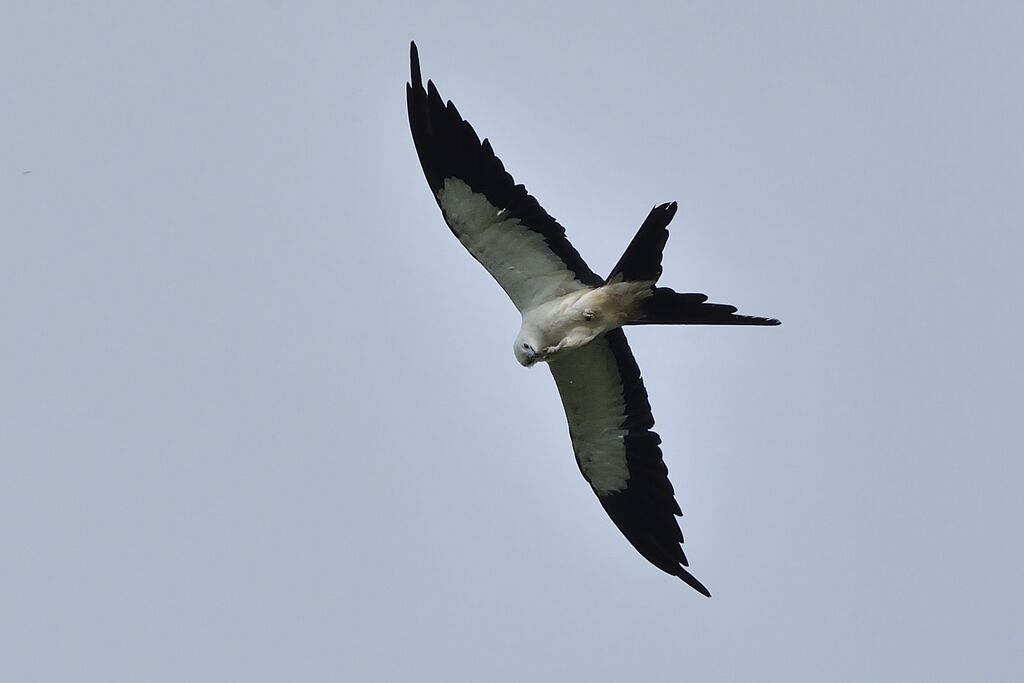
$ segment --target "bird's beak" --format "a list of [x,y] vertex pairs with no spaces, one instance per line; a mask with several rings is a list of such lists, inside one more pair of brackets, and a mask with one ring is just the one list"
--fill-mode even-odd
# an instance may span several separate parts
[[535,352],[526,353],[524,367],[531,367],[535,365],[538,361],[543,359],[542,354]]

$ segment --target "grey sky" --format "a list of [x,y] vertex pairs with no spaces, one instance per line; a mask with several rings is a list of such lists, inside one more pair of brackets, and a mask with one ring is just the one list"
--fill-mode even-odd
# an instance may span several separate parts
[[[1024,10],[1014,3],[448,3],[291,3],[8,3],[0,29],[0,608],[0,679],[5,681],[678,680],[724,681],[1005,680],[1024,674],[1020,348],[1024,196]],[[445,228],[420,171],[407,127],[404,96],[410,38],[418,41],[424,70],[567,231],[596,272],[609,269],[653,204],[679,200],[662,281],[785,322],[781,328],[640,329],[631,332],[681,505],[691,569],[715,594],[709,601],[644,562],[608,520],[575,467],[559,400],[547,369],[523,370],[511,355],[518,313]]]

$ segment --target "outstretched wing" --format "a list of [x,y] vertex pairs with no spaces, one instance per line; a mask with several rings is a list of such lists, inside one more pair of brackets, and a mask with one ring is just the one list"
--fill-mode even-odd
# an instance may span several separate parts
[[537,304],[579,289],[603,284],[603,280],[592,271],[565,237],[565,231],[505,169],[486,139],[482,142],[450,101],[445,105],[432,81],[424,90],[416,46],[411,44],[411,83],[407,87],[409,120],[416,149],[428,183],[452,232],[497,281],[521,312]]
[[638,551],[656,567],[679,578],[704,595],[710,596],[708,590],[684,568],[688,563],[681,546],[683,539],[676,517],[681,515],[661,452],[659,435],[653,431],[654,420],[639,370],[622,329],[615,329],[549,364],[566,412],[571,440],[580,469],[614,523]]

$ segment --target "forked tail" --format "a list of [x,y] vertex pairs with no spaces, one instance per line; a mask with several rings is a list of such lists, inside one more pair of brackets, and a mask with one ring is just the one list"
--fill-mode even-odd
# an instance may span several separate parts
[[707,295],[696,293],[679,293],[667,288],[655,287],[652,296],[642,302],[640,317],[627,323],[631,325],[662,324],[738,325],[773,326],[782,324],[777,319],[736,314],[737,308],[728,304],[707,303]]
[[668,288],[654,286],[662,273],[662,254],[669,235],[667,228],[677,210],[677,203],[671,202],[654,207],[613,269],[605,282],[651,282],[652,294],[641,302],[639,315],[626,325],[668,324],[738,325],[773,326],[781,324],[777,319],[736,314],[737,308],[726,304],[707,303],[708,296],[697,293],[678,293]]
[[662,254],[669,235],[667,228],[677,210],[677,203],[671,202],[654,207],[638,231],[607,279],[609,283],[615,281],[647,281],[656,282],[662,273]]

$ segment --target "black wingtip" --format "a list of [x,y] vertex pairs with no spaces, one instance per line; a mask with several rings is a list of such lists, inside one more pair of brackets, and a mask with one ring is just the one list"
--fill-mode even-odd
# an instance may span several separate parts
[[708,589],[698,580],[694,576],[684,569],[680,567],[677,571],[676,575],[688,585],[706,597],[710,598],[711,595]]

